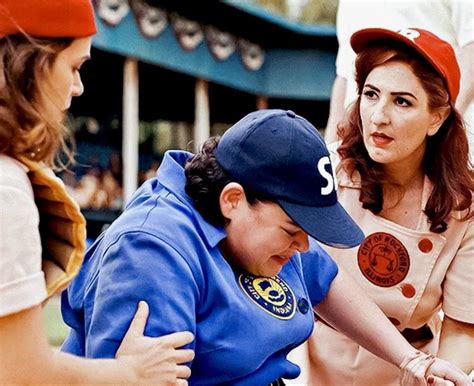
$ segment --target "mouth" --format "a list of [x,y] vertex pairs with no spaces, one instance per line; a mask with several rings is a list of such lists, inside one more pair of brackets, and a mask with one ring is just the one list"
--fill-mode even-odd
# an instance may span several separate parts
[[375,133],[371,134],[372,141],[373,141],[375,145],[380,146],[384,146],[390,144],[394,139],[391,137],[383,133],[379,132],[373,132]]
[[292,255],[288,256],[289,255],[275,255],[273,256],[272,256],[277,262],[283,266],[284,265],[289,262],[290,258],[291,260]]

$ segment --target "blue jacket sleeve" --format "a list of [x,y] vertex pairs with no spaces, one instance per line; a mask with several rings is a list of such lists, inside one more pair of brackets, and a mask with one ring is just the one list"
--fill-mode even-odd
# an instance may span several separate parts
[[338,269],[337,265],[334,261],[328,254],[314,239],[310,238],[310,243],[308,251],[301,254],[301,258],[303,270],[303,275],[304,279],[312,306],[314,307],[325,298],[328,291],[333,280],[338,273]]
[[157,337],[174,332],[186,330],[196,333],[196,308],[199,297],[199,287],[185,258],[167,243],[156,236],[142,231],[124,233],[104,251],[98,271],[84,295],[84,309],[86,322],[85,353],[87,357],[114,357],[134,315],[139,301],[144,300],[149,304],[150,314],[144,335]]

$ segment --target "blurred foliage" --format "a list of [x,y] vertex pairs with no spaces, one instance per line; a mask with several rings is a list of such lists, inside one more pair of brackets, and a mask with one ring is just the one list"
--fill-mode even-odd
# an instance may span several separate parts
[[62,318],[60,308],[60,296],[56,296],[50,299],[43,309],[43,314],[46,331],[50,344],[54,346],[60,346],[66,337],[69,331],[69,327],[65,324]]
[[264,8],[270,12],[286,17],[291,18],[292,14],[291,10],[295,8],[298,10],[295,21],[311,24],[328,24],[335,25],[338,2],[338,0],[250,0],[255,4]]
[[289,9],[287,4],[287,0],[255,0],[255,3],[260,6],[273,13],[274,13],[285,16],[289,14]]
[[305,23],[314,23],[329,24],[336,25],[336,16],[338,4],[338,0],[307,0],[306,4],[303,8],[298,21]]

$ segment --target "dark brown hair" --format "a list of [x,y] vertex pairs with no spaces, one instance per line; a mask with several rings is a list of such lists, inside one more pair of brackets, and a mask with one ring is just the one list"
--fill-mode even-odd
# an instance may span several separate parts
[[0,39],[0,154],[6,154],[13,157],[24,156],[33,160],[45,162],[49,166],[59,165],[56,158],[61,148],[68,158],[73,159],[66,143],[69,133],[58,117],[58,112],[52,110],[52,106],[46,106],[44,100],[48,98],[44,90],[51,68],[59,53],[72,43],[73,38],[40,39],[22,35],[12,35]]
[[445,84],[434,68],[415,52],[407,47],[388,43],[373,45],[358,54],[356,61],[356,81],[358,89],[358,98],[350,109],[345,120],[338,125],[338,133],[343,140],[338,152],[342,160],[341,165],[352,177],[357,170],[361,177],[361,191],[359,200],[364,208],[378,214],[383,208],[385,176],[381,165],[371,159],[364,145],[360,112],[361,93],[367,76],[376,67],[392,61],[398,61],[408,64],[417,77],[428,96],[428,108],[433,111],[450,106],[450,113],[436,134],[428,137],[422,166],[425,173],[433,184],[433,189],[424,210],[429,220],[431,232],[442,233],[447,229],[448,221],[452,211],[464,211],[463,221],[472,217],[472,193],[474,189],[474,173],[469,161],[468,140],[462,118],[449,101],[449,96]]
[[[198,153],[188,160],[185,166],[185,172],[186,180],[185,191],[192,199],[196,208],[205,219],[212,224],[217,225],[224,225],[226,220],[222,215],[219,202],[221,193],[225,186],[234,181],[226,173],[218,162],[215,156],[215,151],[220,140],[220,136],[214,136],[205,141]],[[272,200],[260,194],[254,192],[247,187],[243,186],[247,200],[250,205],[254,205],[260,202],[267,202]]]

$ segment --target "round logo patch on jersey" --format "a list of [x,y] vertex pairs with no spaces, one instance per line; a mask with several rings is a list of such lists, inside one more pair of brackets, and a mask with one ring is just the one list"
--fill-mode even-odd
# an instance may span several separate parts
[[385,287],[391,287],[401,282],[407,276],[410,265],[410,260],[408,252],[404,245],[396,238],[390,234],[382,232],[377,232],[366,237],[360,246],[358,252],[358,265],[363,275],[372,283],[378,286]]
[[277,276],[273,277],[257,277],[247,274],[241,274],[238,279],[240,285],[246,295],[255,303],[266,312],[279,319],[286,320],[290,319],[294,316],[296,308],[295,296],[292,290],[282,279]]

